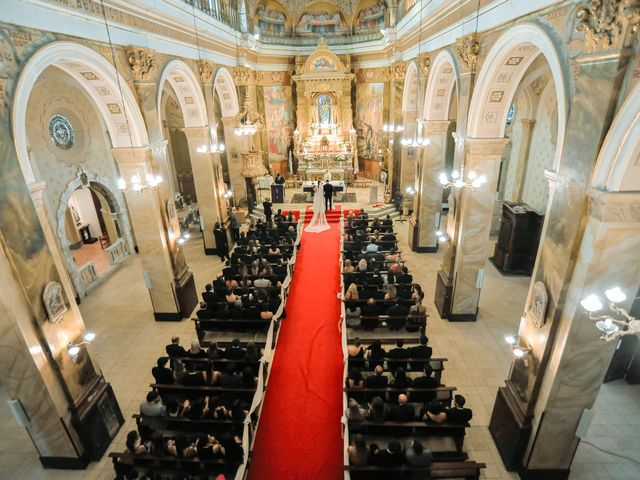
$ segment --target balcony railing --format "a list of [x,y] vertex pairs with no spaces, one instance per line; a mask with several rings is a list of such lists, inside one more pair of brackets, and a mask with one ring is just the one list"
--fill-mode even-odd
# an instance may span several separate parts
[[237,30],[240,30],[240,21],[238,11],[230,6],[225,4],[221,5],[219,0],[184,0],[185,3],[189,5],[193,5],[198,9],[215,19]]
[[[296,37],[272,35],[261,33],[260,40],[265,43],[282,45],[303,46],[316,46],[320,37]],[[350,36],[346,35],[338,36],[324,36],[325,43],[329,45],[340,45],[356,43],[379,40],[384,36],[378,31],[375,32],[355,34]]]

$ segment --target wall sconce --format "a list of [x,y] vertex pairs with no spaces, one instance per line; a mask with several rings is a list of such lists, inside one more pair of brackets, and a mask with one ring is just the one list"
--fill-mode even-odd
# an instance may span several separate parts
[[531,352],[532,350],[531,346],[524,347],[518,344],[519,340],[519,336],[506,336],[505,341],[511,346],[513,353],[516,358],[523,358],[526,354]]
[[602,334],[600,338],[605,341],[613,341],[619,337],[632,334],[635,335],[640,335],[640,321],[634,317],[625,309],[616,305],[616,304],[624,302],[627,298],[626,294],[618,287],[614,287],[609,289],[605,290],[605,295],[608,301],[608,309],[614,314],[621,318],[615,318],[610,315],[594,315],[594,313],[603,309],[603,305],[598,296],[594,294],[589,295],[580,302],[581,305],[588,313],[589,318],[595,322],[595,326]]
[[405,190],[405,193],[406,191],[407,195],[412,196],[416,194],[417,193],[416,189],[412,186],[407,186]]
[[436,235],[439,241],[444,243],[445,242],[449,239],[448,238],[447,234],[440,230],[436,230]]
[[203,154],[208,153],[221,153],[225,151],[225,145],[222,143],[218,144],[214,143],[212,143],[209,147],[205,145],[200,145],[202,146],[197,147],[196,152],[199,153]]
[[92,343],[96,336],[96,334],[92,332],[86,332],[83,337],[83,341],[79,343],[69,343],[67,346],[67,350],[68,354],[72,357],[76,357],[80,351],[81,344],[82,345],[88,344]]
[[178,238],[177,243],[180,245],[184,244],[191,236],[189,232],[184,232],[186,233],[182,234],[180,238]]
[[440,184],[445,188],[453,187],[456,188],[468,188],[474,190],[478,188],[482,185],[487,182],[486,176],[483,175],[479,176],[473,171],[469,172],[466,178],[464,176],[464,171],[453,171],[450,179],[445,172],[440,173],[439,178]]

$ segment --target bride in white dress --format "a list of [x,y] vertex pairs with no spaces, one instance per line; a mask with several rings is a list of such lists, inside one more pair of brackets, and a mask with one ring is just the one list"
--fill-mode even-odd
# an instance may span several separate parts
[[330,229],[330,226],[326,219],[325,211],[326,207],[323,190],[320,182],[316,185],[313,203],[313,216],[309,224],[305,229],[306,232],[317,233]]

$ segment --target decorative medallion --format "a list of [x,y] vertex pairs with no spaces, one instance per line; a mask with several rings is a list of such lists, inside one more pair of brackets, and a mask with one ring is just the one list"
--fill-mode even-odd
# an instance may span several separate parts
[[53,115],[50,120],[49,125],[50,136],[53,143],[58,147],[64,150],[70,149],[74,143],[74,130],[67,118],[61,115]]
[[548,295],[546,287],[544,283],[540,281],[536,281],[534,284],[532,293],[533,297],[530,307],[531,316],[535,325],[539,328],[545,324],[545,318],[548,300]]
[[58,323],[62,320],[63,316],[67,309],[63,293],[61,284],[52,280],[46,284],[43,294],[43,302],[44,302],[49,321],[53,323]]

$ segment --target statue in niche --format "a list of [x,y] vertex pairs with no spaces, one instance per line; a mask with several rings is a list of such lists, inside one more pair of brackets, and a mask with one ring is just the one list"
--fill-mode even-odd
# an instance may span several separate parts
[[331,102],[330,98],[326,95],[321,95],[318,99],[318,116],[320,125],[325,126],[330,125],[331,115]]

